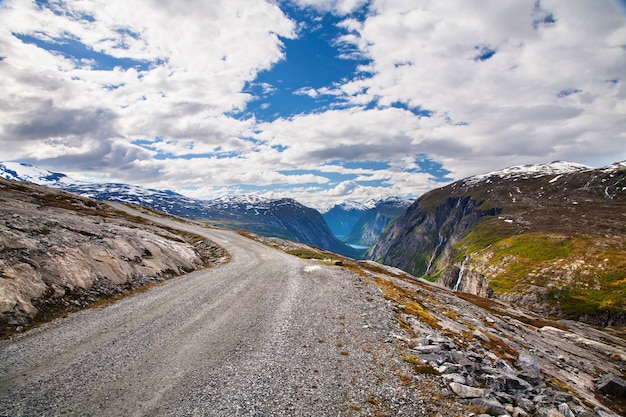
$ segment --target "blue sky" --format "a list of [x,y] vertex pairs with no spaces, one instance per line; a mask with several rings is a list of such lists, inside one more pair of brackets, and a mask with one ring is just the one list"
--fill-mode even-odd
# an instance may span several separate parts
[[130,3],[122,0],[65,1],[1,0],[0,7],[0,139],[3,160],[26,162],[82,179],[123,182],[180,192],[193,197],[214,198],[227,194],[252,192],[271,197],[292,197],[316,208],[345,199],[364,200],[392,195],[414,197],[450,181],[512,165],[568,160],[598,167],[626,158],[626,6],[624,1],[486,0],[295,0],[288,1],[232,0]]

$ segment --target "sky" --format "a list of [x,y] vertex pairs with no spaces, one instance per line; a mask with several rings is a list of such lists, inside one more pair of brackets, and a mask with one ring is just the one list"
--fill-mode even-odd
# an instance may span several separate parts
[[86,181],[126,183],[175,191],[194,198],[211,199],[230,194],[254,193],[272,198],[289,197],[318,208],[334,202],[396,196],[413,198],[455,180],[509,166],[563,160],[599,167],[626,159],[626,0],[180,0],[175,2],[164,0],[0,0],[0,160],[28,163]]

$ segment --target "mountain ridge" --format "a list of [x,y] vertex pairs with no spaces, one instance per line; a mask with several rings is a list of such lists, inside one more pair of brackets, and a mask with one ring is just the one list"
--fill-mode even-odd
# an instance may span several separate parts
[[396,221],[370,250],[366,257],[441,283],[452,289],[504,300],[544,314],[577,319],[600,325],[623,325],[626,321],[626,296],[620,284],[626,264],[626,164],[620,162],[601,168],[594,169],[571,163],[556,162],[551,164],[521,166],[463,179],[424,194]]
[[221,197],[214,200],[201,200],[188,197],[169,190],[164,191],[120,183],[89,183],[76,181],[64,174],[48,171],[31,165],[12,162],[0,163],[0,177],[22,181],[26,181],[61,189],[69,192],[103,201],[114,201],[141,205],[181,217],[204,221],[211,225],[233,229],[240,229],[255,233],[303,242],[350,257],[357,258],[362,256],[362,252],[352,248],[336,238],[330,230],[319,212],[300,203],[293,199],[269,199],[253,194]]

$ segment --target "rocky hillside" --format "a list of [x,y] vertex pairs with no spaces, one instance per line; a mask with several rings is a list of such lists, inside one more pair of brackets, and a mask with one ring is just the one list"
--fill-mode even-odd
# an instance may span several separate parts
[[201,200],[187,197],[168,190],[156,190],[127,184],[111,183],[80,183],[61,173],[52,172],[30,165],[11,162],[0,163],[0,177],[39,184],[62,189],[83,196],[102,201],[112,201],[143,205],[169,214],[191,219],[204,221],[208,224],[235,230],[244,230],[256,233],[304,242],[351,257],[360,257],[363,252],[355,250],[337,239],[330,230],[317,210],[307,207],[292,199],[270,199],[252,195],[227,196],[213,200]]
[[387,226],[395,219],[404,213],[409,206],[411,205],[412,201],[395,197],[390,197],[377,202],[374,207],[367,210],[363,214],[343,239],[343,241],[349,244],[364,246],[368,247],[378,240]]
[[146,285],[227,259],[227,255],[216,245],[197,236],[182,234],[118,212],[106,204],[58,190],[33,184],[0,179],[0,333],[4,334],[52,317]]
[[[317,251],[300,244],[257,237],[260,241],[305,258],[314,258],[355,272],[365,282],[375,285],[393,310],[402,332],[392,336],[402,342],[401,360],[414,368],[399,378],[411,385],[426,375],[435,376],[435,385],[420,383],[414,388],[423,392],[436,388],[443,402],[432,404],[444,408],[443,401],[450,400],[467,407],[467,412],[458,415],[537,417],[614,417],[626,414],[626,333],[624,328],[600,328],[576,321],[541,316],[524,309],[491,299],[451,290],[412,276],[398,269],[367,261],[356,261]],[[430,415],[445,415],[432,409]]]
[[423,195],[387,231],[368,253],[367,258],[400,268],[414,275],[441,282],[449,288],[474,294],[501,299],[545,315],[571,318],[601,325],[626,325],[626,319],[626,180],[626,163],[619,163],[600,169],[593,169],[572,163],[556,162],[551,164],[514,167],[465,179]]

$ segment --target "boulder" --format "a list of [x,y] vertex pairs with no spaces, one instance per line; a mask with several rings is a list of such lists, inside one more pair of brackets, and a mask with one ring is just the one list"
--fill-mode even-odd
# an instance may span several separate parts
[[576,417],[575,415],[567,403],[560,403],[558,407],[558,411],[565,417]]
[[471,400],[470,404],[482,410],[485,410],[485,412],[492,416],[499,416],[508,415],[506,408],[498,401],[494,399],[481,398],[477,398]]
[[487,393],[485,389],[483,389],[472,387],[462,384],[455,382],[451,382],[449,385],[452,390],[455,394],[461,398],[466,399],[477,398],[481,398],[485,397]]
[[529,377],[534,379],[539,378],[541,373],[541,369],[537,360],[534,356],[524,353],[519,355],[518,361],[518,365],[521,369],[523,373]]
[[596,390],[609,395],[621,398],[626,398],[626,381],[618,376],[612,373],[608,373],[597,379],[595,385]]

